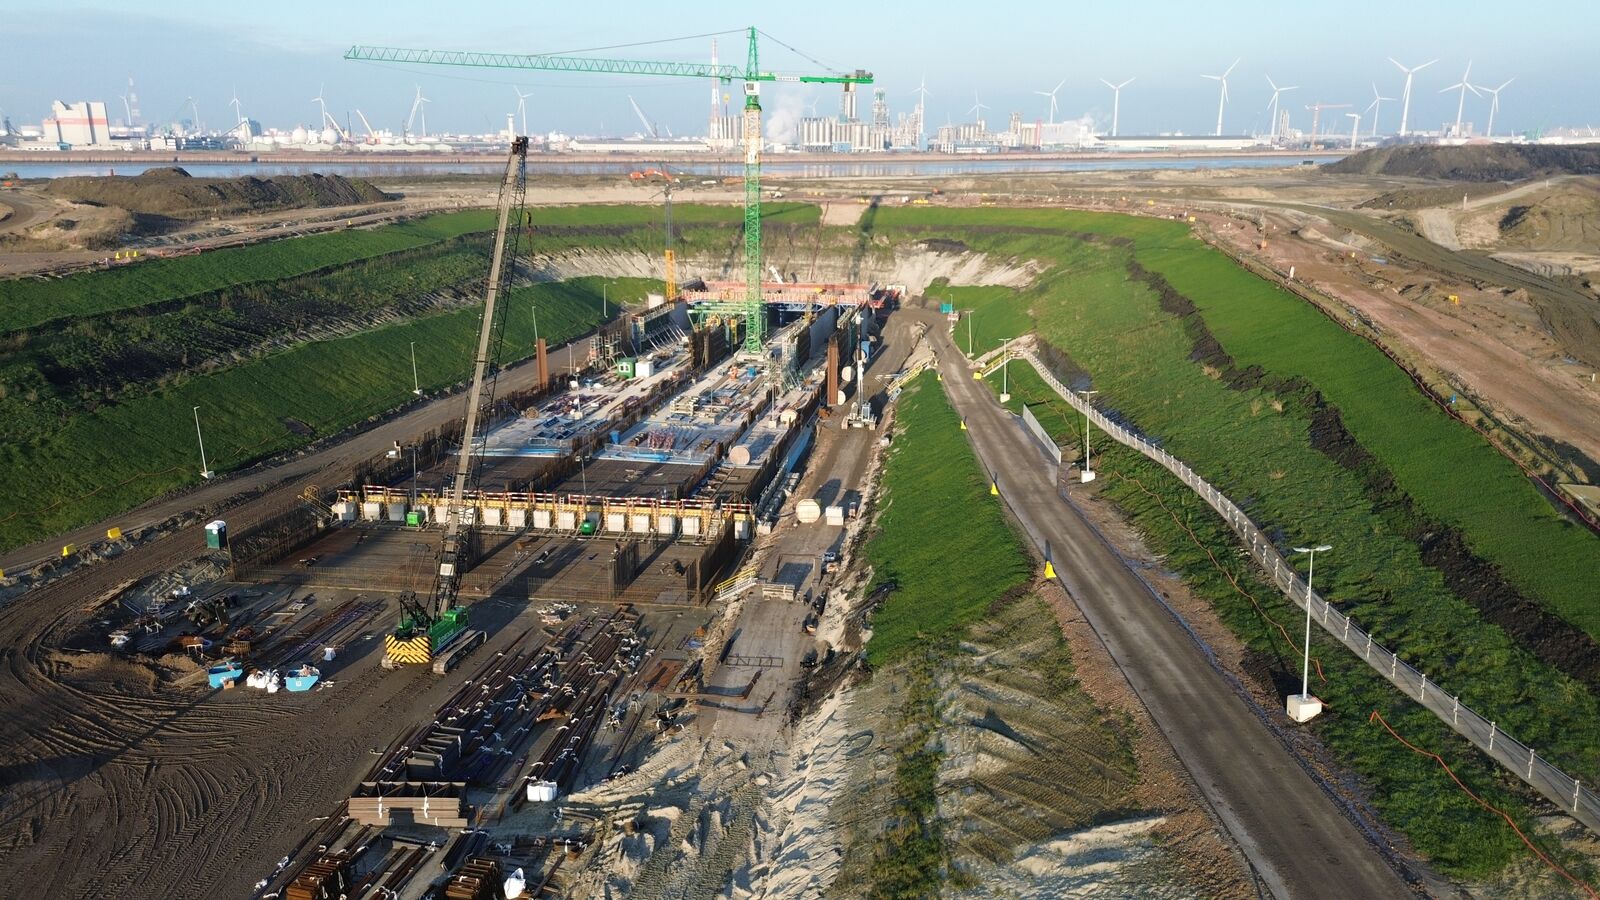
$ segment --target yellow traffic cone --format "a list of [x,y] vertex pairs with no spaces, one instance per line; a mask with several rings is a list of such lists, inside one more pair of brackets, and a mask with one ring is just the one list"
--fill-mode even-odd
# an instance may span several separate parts
[[998,486],[996,481],[991,480],[991,490],[990,492],[992,496],[999,496]]
[[964,418],[960,421],[960,430],[964,431],[968,430],[968,428]]
[[1043,576],[1047,579],[1055,579],[1057,575],[1052,562],[1047,558]]

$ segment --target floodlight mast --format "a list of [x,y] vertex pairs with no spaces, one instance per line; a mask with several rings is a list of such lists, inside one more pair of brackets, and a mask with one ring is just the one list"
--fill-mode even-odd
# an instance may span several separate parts
[[701,305],[701,315],[739,315],[745,317],[745,351],[759,352],[765,340],[765,310],[761,293],[762,270],[760,196],[761,133],[759,87],[762,82],[817,84],[872,84],[874,75],[861,69],[848,73],[816,74],[780,74],[759,69],[758,28],[748,27],[748,51],[745,66],[682,62],[610,59],[578,56],[473,52],[355,46],[344,54],[345,59],[392,63],[636,75],[717,79],[724,83],[743,81],[745,93],[743,132],[745,144],[744,175],[744,252],[745,296],[742,301],[713,301]]

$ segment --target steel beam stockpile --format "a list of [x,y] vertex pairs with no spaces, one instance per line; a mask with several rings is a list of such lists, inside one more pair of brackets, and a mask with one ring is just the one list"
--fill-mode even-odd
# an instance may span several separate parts
[[[532,639],[532,629],[519,636],[509,649],[484,662],[439,709],[434,719],[390,746],[343,805],[345,813],[307,836],[293,856],[312,851],[298,869],[288,866],[268,879],[304,898],[356,896],[375,886],[391,892],[405,889],[436,847],[411,846],[398,836],[380,861],[367,860],[356,879],[357,863],[388,824],[429,824],[452,829],[470,827],[475,812],[467,803],[468,790],[513,788],[512,801],[519,805],[527,798],[521,774],[525,766],[533,780],[555,781],[564,789],[571,787],[581,767],[582,757],[608,715],[614,693],[642,666],[649,652],[638,632],[639,614],[623,606],[604,614],[579,618],[547,640]],[[555,734],[531,766],[521,751],[538,746],[538,728],[554,722]],[[464,842],[447,869],[477,848]]]

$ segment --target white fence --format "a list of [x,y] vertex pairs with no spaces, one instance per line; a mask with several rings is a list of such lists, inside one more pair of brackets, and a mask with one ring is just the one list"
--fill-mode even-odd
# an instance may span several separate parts
[[1041,442],[1046,452],[1050,454],[1058,466],[1062,463],[1062,451],[1047,431],[1036,418],[1029,407],[1024,404],[1022,408],[1022,418],[1024,425],[1031,434]]
[[[1312,618],[1327,632],[1412,699],[1431,711],[1486,754],[1592,830],[1600,833],[1600,794],[1536,755],[1536,751],[1499,730],[1497,724],[1460,703],[1458,698],[1382,646],[1313,591],[1309,597]],[[1137,451],[1171,471],[1221,515],[1286,597],[1303,610],[1308,602],[1308,589],[1254,523],[1234,504],[1180,460],[1116,424],[1060,383],[1030,348],[1016,350],[1017,356],[1028,361],[1058,394],[1113,439]]]

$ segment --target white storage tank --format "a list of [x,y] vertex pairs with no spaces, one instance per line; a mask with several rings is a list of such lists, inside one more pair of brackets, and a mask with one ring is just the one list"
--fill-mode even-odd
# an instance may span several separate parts
[[649,514],[634,513],[631,517],[630,527],[632,532],[637,533],[643,533],[647,534],[651,531]]
[[498,507],[487,507],[483,509],[483,522],[486,527],[498,527],[502,525],[503,514],[504,510]]
[[406,514],[408,510],[406,502],[392,502],[387,504],[387,515],[389,521],[403,523],[406,518]]
[[550,510],[546,509],[533,509],[532,516],[533,528],[543,530],[547,530],[551,528],[552,514]]
[[803,524],[812,524],[820,520],[822,513],[821,505],[815,499],[803,499],[796,505],[796,519]]
[[605,516],[605,527],[607,531],[614,532],[622,532],[626,530],[625,513],[607,513]]
[[362,518],[367,521],[374,521],[379,520],[382,516],[382,504],[377,501],[366,501],[361,504]]
[[676,515],[664,514],[657,517],[657,530],[659,534],[668,535],[676,534],[677,520]]
[[728,461],[731,465],[738,466],[746,466],[750,465],[751,459],[751,452],[749,447],[745,445],[736,445],[730,449],[728,456]]
[[518,529],[523,529],[527,527],[527,510],[523,508],[513,508],[508,511],[508,523],[511,528]]

